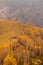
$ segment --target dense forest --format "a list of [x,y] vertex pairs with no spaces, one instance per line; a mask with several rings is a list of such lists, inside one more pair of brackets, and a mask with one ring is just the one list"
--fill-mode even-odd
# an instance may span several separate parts
[[38,27],[33,24],[34,25],[29,25],[20,23],[13,21],[4,20],[0,20],[0,65],[43,65],[43,28]]

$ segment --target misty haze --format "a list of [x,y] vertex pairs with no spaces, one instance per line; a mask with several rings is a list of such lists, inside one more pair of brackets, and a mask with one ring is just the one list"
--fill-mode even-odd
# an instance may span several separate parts
[[0,19],[5,19],[9,20],[13,19],[20,22],[27,23],[31,21],[33,23],[39,26],[42,26],[43,28],[43,0],[0,0]]

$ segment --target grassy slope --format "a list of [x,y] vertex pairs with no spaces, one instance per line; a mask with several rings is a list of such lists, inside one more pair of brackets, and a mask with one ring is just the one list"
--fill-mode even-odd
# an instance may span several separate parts
[[[35,32],[35,33],[37,33],[39,29],[40,31],[42,30],[43,31],[43,28],[40,28],[35,26],[30,26],[31,27],[28,26],[20,23],[14,22],[13,21],[8,21],[8,20],[0,20],[0,41],[2,43],[8,40],[8,39],[10,39],[11,37],[17,37],[20,36],[20,35],[25,34],[25,31],[27,33],[30,32],[30,31],[32,32],[33,31],[34,32],[36,30],[37,32]],[[28,31],[28,30],[30,30]],[[33,30],[31,31],[31,30]],[[34,33],[33,34],[34,34]]]
[[23,30],[25,26],[21,24],[16,22],[9,21],[5,20],[7,21],[3,20],[0,20],[0,42],[6,41],[8,39],[12,37],[17,36],[23,33]]

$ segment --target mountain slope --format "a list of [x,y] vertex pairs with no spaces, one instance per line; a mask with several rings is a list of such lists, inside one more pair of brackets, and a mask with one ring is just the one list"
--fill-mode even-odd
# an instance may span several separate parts
[[[0,64],[3,65],[3,64],[6,65],[7,62],[7,65],[9,64],[9,63],[13,65],[13,64],[17,64],[20,65],[22,63],[22,65],[27,64],[25,65],[29,65],[31,62],[32,61],[33,61],[32,64],[35,65],[35,63],[33,63],[38,61],[40,65],[39,59],[41,62],[42,63],[43,63],[42,58],[43,60],[43,28],[38,27],[34,25],[31,26],[26,24],[22,24],[14,21],[2,20],[0,20]],[[12,59],[12,60],[11,61],[11,59]],[[22,62],[22,61],[23,61],[24,62]]]
[[19,35],[23,33],[24,26],[22,24],[15,22],[9,21],[5,20],[7,21],[3,20],[0,20],[0,36],[1,38],[6,37],[7,37],[11,36],[9,37],[13,36],[11,37]]
[[[33,28],[34,30],[33,31],[36,30],[36,32],[41,31],[41,28],[37,27],[35,27],[35,29],[33,24],[32,27],[26,24],[25,25],[20,23],[18,23],[14,21],[2,20],[0,20],[0,36],[4,37],[2,36],[6,37],[4,36],[8,37],[9,36],[16,36],[19,35],[17,36],[27,33],[27,34],[32,31],[30,29]],[[29,29],[30,31],[28,33],[28,27]],[[43,30],[43,29],[42,28],[42,30]],[[34,33],[33,32],[33,34],[34,34]],[[7,36],[7,35],[8,35],[8,36]]]

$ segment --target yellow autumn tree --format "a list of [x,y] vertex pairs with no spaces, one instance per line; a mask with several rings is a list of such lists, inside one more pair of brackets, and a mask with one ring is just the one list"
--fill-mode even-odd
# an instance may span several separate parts
[[12,55],[8,54],[5,58],[4,60],[4,64],[2,65],[17,65],[17,62],[15,57],[14,59]]
[[28,49],[29,45],[30,46],[32,47],[34,43],[33,41],[29,36],[25,35],[20,35],[22,36],[19,36],[18,40],[21,45],[27,49]]

